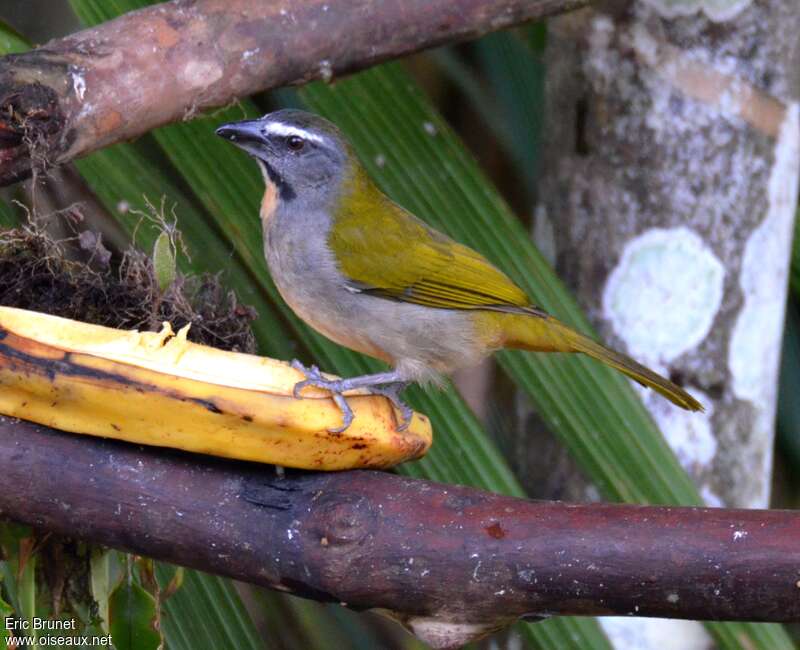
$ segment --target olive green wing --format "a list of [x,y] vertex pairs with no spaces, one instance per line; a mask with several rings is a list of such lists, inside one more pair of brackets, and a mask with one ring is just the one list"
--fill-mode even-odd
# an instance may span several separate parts
[[339,214],[329,236],[329,243],[351,289],[390,299],[438,308],[461,309],[483,309],[531,311],[535,309],[526,294],[504,274],[478,253],[438,232],[381,195],[381,205],[371,202],[366,215],[363,205]]

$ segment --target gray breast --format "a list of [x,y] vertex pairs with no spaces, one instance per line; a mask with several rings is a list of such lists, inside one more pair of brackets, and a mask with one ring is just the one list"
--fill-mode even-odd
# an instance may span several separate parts
[[264,253],[272,276],[281,293],[290,304],[298,300],[306,301],[311,294],[318,299],[338,289],[343,283],[343,279],[336,266],[332,255],[327,245],[327,240],[331,219],[326,215],[315,212],[309,212],[298,214],[278,208],[273,216],[264,223]]
[[326,215],[317,213],[289,214],[279,209],[264,225],[264,251],[271,274],[283,298],[298,316],[324,335],[343,345],[408,369],[411,379],[426,379],[437,373],[476,363],[484,350],[477,348],[471,320],[466,312],[425,307],[352,292],[338,267],[327,242],[331,221]]

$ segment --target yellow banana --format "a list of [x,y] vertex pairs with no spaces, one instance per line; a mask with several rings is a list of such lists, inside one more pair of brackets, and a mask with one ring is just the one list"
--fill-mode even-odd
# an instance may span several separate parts
[[0,413],[69,431],[222,456],[300,468],[330,470],[390,466],[423,456],[433,442],[429,419],[416,413],[407,431],[397,431],[398,417],[388,399],[358,391],[345,394],[356,416],[352,425],[341,434],[327,431],[341,425],[341,413],[326,392],[309,386],[302,391],[303,399],[294,399],[291,389],[305,377],[285,362],[246,354],[228,352],[186,341],[187,327],[175,334],[167,322],[160,332],[123,331],[15,308],[0,307]]

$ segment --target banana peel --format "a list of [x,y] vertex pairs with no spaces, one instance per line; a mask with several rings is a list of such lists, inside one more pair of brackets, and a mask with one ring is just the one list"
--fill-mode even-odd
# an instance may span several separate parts
[[398,432],[399,416],[388,399],[361,391],[344,393],[356,417],[350,427],[340,434],[327,431],[341,425],[341,414],[326,391],[307,386],[298,400],[291,395],[294,385],[305,377],[284,361],[225,351],[187,341],[188,326],[175,334],[167,322],[160,332],[124,331],[16,308],[0,307],[0,413],[72,432],[296,468],[327,470],[388,467],[423,456],[433,442],[429,420],[416,412],[407,430]]

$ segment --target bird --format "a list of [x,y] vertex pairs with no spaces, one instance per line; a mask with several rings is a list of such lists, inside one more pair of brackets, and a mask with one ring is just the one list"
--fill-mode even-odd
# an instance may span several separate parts
[[414,413],[399,395],[411,383],[439,383],[456,369],[473,366],[498,349],[514,348],[536,352],[582,353],[615,369],[688,411],[702,411],[702,405],[681,387],[625,355],[604,346],[572,328],[537,306],[517,284],[479,253],[436,230],[386,196],[371,179],[350,142],[335,124],[318,115],[297,109],[281,109],[258,118],[222,124],[215,132],[254,158],[263,175],[265,190],[259,211],[267,266],[281,297],[303,321],[334,342],[388,363],[390,370],[335,380],[324,376],[317,367],[291,361],[305,378],[294,386],[295,398],[309,385],[329,391],[342,414],[342,425],[331,432],[343,432],[355,417],[343,394],[358,387],[388,398],[401,414],[398,430],[406,429]]

